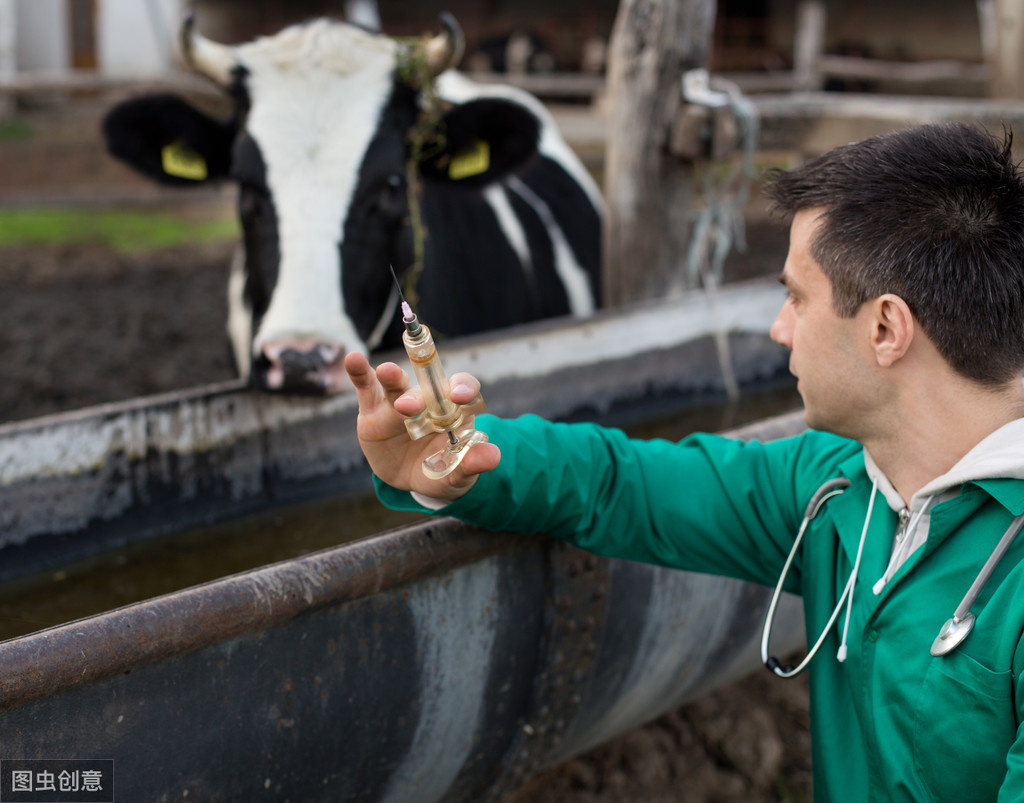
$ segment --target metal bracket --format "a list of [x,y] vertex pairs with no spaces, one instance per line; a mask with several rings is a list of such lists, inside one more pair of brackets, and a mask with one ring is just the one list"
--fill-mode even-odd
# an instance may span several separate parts
[[735,96],[733,92],[714,88],[707,70],[700,68],[687,71],[681,78],[681,86],[684,103],[675,119],[670,136],[670,152],[683,160],[692,161],[707,159],[718,161],[726,159],[740,148],[742,138],[735,106]]

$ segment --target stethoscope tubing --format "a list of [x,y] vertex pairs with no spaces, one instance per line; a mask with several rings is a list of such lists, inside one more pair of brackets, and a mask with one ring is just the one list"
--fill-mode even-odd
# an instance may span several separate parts
[[[776,657],[769,655],[770,634],[785,580],[807,528],[827,499],[842,493],[851,484],[847,478],[837,478],[824,483],[810,500],[793,544],[773,593],[766,616],[761,639],[761,660],[767,668],[781,678],[792,678],[804,670],[821,646],[834,624],[855,582],[856,572],[852,573],[825,627],[803,660],[795,667],[783,667]],[[955,649],[970,634],[975,618],[970,610],[988,580],[1024,525],[1024,513],[1013,520],[1001,538],[957,607],[952,618],[945,623],[931,649],[932,656],[940,657]]]
[[835,478],[822,485],[810,500],[797,534],[773,593],[766,616],[761,643],[761,658],[766,667],[781,678],[791,678],[803,671],[818,650],[837,619],[843,604],[850,591],[852,578],[848,582],[826,626],[809,652],[796,667],[782,667],[776,657],[769,655],[769,643],[777,606],[781,597],[782,589],[789,570],[807,528],[827,499],[841,493],[851,484],[847,478]]
[[1015,518],[996,546],[954,613],[954,620],[960,621],[969,613],[981,590],[987,582],[998,564],[1014,540],[1024,523],[1024,515]]

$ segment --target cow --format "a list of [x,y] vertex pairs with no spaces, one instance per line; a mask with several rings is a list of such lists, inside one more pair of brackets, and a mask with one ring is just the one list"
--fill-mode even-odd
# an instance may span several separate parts
[[322,17],[243,44],[227,46],[200,35],[190,14],[179,32],[185,63],[228,93],[233,111],[227,119],[213,118],[174,94],[155,94],[125,100],[110,110],[101,124],[109,153],[165,185],[194,186],[225,179],[237,183],[242,238],[232,262],[228,292],[228,333],[239,374],[264,390],[331,395],[346,387],[342,363],[345,352],[390,349],[400,344],[401,318],[392,268],[403,286],[414,293],[420,318],[444,337],[464,335],[555,316],[589,316],[600,304],[602,198],[593,180],[560,135],[549,113],[536,98],[512,87],[475,84],[454,69],[465,43],[456,20],[445,14],[438,35],[402,41]]

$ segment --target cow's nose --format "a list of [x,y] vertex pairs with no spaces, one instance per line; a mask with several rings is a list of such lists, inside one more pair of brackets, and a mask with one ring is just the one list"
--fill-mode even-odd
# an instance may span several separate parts
[[338,393],[345,387],[343,361],[345,350],[343,346],[307,338],[299,338],[264,343],[255,361],[253,378],[258,387],[270,391],[326,395]]

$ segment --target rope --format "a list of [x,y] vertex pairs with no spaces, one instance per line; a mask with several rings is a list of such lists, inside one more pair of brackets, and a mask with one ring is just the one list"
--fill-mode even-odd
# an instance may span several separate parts
[[734,244],[739,251],[746,251],[744,210],[749,197],[750,185],[755,176],[754,160],[759,134],[759,118],[756,106],[744,97],[736,85],[722,79],[714,79],[715,89],[711,88],[706,70],[694,70],[683,77],[684,95],[688,101],[714,108],[729,108],[737,123],[741,146],[739,159],[708,160],[703,166],[702,189],[705,205],[696,216],[685,269],[685,275],[689,286],[702,286],[706,293],[715,327],[715,343],[728,399],[734,403],[739,397],[739,389],[732,363],[727,334],[721,321],[717,290],[723,280],[725,259]]
[[406,165],[406,189],[413,243],[413,261],[403,275],[402,290],[407,301],[415,308],[418,302],[418,287],[424,266],[425,240],[428,233],[423,223],[420,202],[422,187],[420,164],[443,151],[446,141],[443,120],[445,105],[438,92],[434,76],[426,60],[425,48],[426,38],[401,40],[396,60],[395,78],[419,91],[420,109],[415,122],[405,136],[409,147]]

